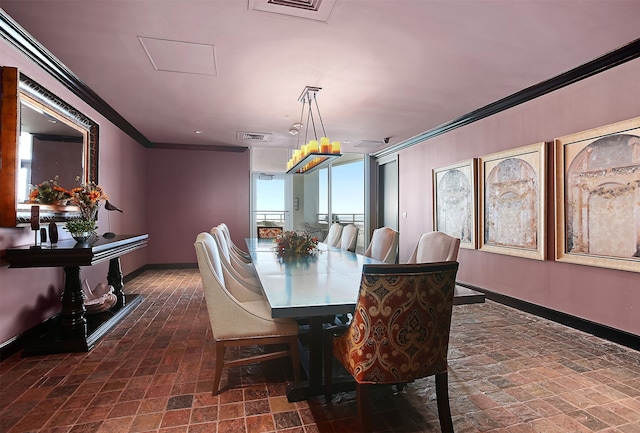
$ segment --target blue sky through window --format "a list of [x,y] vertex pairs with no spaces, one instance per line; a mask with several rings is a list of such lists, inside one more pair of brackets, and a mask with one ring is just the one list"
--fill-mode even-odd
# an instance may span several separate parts
[[[332,167],[332,213],[349,214],[353,213],[364,214],[364,160]],[[264,180],[258,179],[256,183],[256,210],[263,211],[285,211],[285,182],[281,179]],[[320,169],[319,174],[319,213],[328,213],[327,169]]]
[[285,182],[281,179],[266,180],[258,179],[256,183],[256,210],[263,211],[285,211]]
[[360,160],[352,163],[332,167],[332,213],[337,214],[364,214],[364,161]]

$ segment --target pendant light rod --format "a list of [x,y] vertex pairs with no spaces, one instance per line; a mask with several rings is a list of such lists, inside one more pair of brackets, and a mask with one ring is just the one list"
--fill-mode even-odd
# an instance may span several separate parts
[[[319,109],[316,97],[317,92],[321,90],[322,88],[314,86],[305,86],[305,87],[298,99],[303,105],[303,112],[304,110],[304,106],[308,103],[308,115],[306,128],[305,135],[305,143],[307,143],[309,128],[310,124],[313,129],[314,137],[317,142],[318,138],[311,102],[312,96],[316,106],[316,110],[322,127],[324,137],[326,134]],[[311,121],[311,124],[308,122]]]
[[[321,136],[325,137],[327,136],[322,119],[320,111],[318,105],[316,97],[316,92],[313,93],[313,98],[316,106],[316,110],[318,114],[318,118],[319,118],[322,129],[323,135]],[[314,126],[314,133],[315,131],[315,124]],[[317,139],[317,133],[316,135],[316,141]]]
[[[305,143],[308,143],[308,135],[310,122],[313,122],[312,112],[311,108],[310,99],[309,102],[309,107],[307,115],[307,122],[305,132]],[[305,104],[305,102],[303,102],[303,107]],[[314,127],[314,132],[315,130],[315,125]]]
[[[330,164],[332,161],[341,156],[340,149],[340,142],[336,141],[332,142],[327,137],[316,96],[321,87],[306,86],[298,99],[303,104],[299,125],[294,125],[293,129],[297,129],[298,126],[302,127],[302,120],[304,116],[305,105],[308,105],[307,122],[305,126],[305,144],[299,147],[299,135],[296,144],[296,149],[287,163],[287,174],[299,173],[300,174],[313,172]],[[319,139],[318,137],[312,103],[312,97],[314,101],[323,136]],[[307,142],[309,131],[313,127],[313,140]]]
[[311,96],[309,95],[308,94],[309,112],[311,121],[311,125],[313,129],[313,132],[315,140],[318,141],[318,137],[316,128],[315,123],[314,117],[313,116],[313,112],[311,104]]
[[[299,123],[293,127],[299,131],[296,133],[297,137],[296,144],[296,149],[300,149],[300,138],[299,129],[303,127],[304,126],[302,122],[303,122],[304,110],[304,104],[303,102],[302,106]],[[305,135],[305,144],[306,142],[306,133]]]

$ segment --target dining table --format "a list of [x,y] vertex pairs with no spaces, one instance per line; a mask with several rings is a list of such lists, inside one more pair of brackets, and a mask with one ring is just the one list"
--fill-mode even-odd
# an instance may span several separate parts
[[[301,363],[307,375],[307,380],[290,384],[287,389],[287,397],[289,401],[299,401],[314,396],[324,394],[323,375],[323,329],[328,322],[328,318],[338,315],[345,315],[355,310],[364,264],[378,264],[382,261],[318,242],[317,252],[307,255],[281,255],[276,252],[276,245],[274,239],[245,238],[247,248],[261,284],[263,292],[269,304],[273,318],[296,318],[305,326],[305,342],[300,353]],[[484,302],[484,294],[457,285],[453,304]],[[352,380],[342,381],[334,381],[333,387],[336,391],[347,390],[353,388]]]

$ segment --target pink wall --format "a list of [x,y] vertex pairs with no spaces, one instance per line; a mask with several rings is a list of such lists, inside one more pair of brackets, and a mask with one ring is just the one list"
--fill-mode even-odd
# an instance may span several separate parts
[[[110,221],[111,231],[118,233],[146,233],[146,151],[143,147],[117,128],[34,64],[22,56],[3,40],[0,40],[0,65],[15,67],[96,121],[100,126],[99,159],[99,183],[104,187],[112,202],[126,212],[107,217],[104,209],[100,210],[98,234],[108,231]],[[36,325],[60,310],[59,298],[64,284],[62,270],[53,268],[9,269],[5,262],[0,267],[0,345]],[[27,228],[0,228],[0,251],[14,245],[21,245],[33,242],[33,233]],[[122,272],[126,275],[147,264],[148,248],[132,252],[122,258]],[[106,281],[108,263],[102,263],[95,266],[82,268],[80,277],[87,278],[92,285]],[[66,230],[60,229],[60,237],[70,237]]]
[[234,241],[239,247],[244,248],[244,238],[249,236],[250,198],[249,151],[240,152],[152,149],[148,151],[147,170],[147,207],[149,214],[148,228],[150,237],[148,264],[197,263],[193,244],[198,233],[209,230],[223,221],[228,225]]
[[[400,218],[400,261],[407,260],[420,234],[432,230],[432,169],[467,159],[543,141],[550,142],[556,137],[640,116],[640,60],[635,60],[527,103],[401,151],[399,156],[400,214],[407,213],[407,218]],[[548,203],[548,259],[544,262],[475,250],[461,249],[459,256],[460,267],[457,280],[611,327],[640,335],[640,274],[557,262],[553,261],[554,232],[553,213],[553,194],[551,188]]]

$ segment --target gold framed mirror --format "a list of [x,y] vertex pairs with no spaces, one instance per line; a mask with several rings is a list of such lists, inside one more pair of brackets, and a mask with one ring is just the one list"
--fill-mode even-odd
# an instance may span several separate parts
[[54,94],[14,68],[2,67],[2,120],[1,147],[2,165],[0,169],[0,186],[3,192],[0,196],[0,225],[5,227],[26,225],[30,220],[31,208],[34,204],[39,204],[41,222],[63,222],[78,214],[77,207],[45,203],[30,203],[29,192],[37,185],[55,180],[62,188],[71,189],[78,185],[77,179],[84,183],[89,181],[98,182],[98,145],[99,129],[98,124]]

